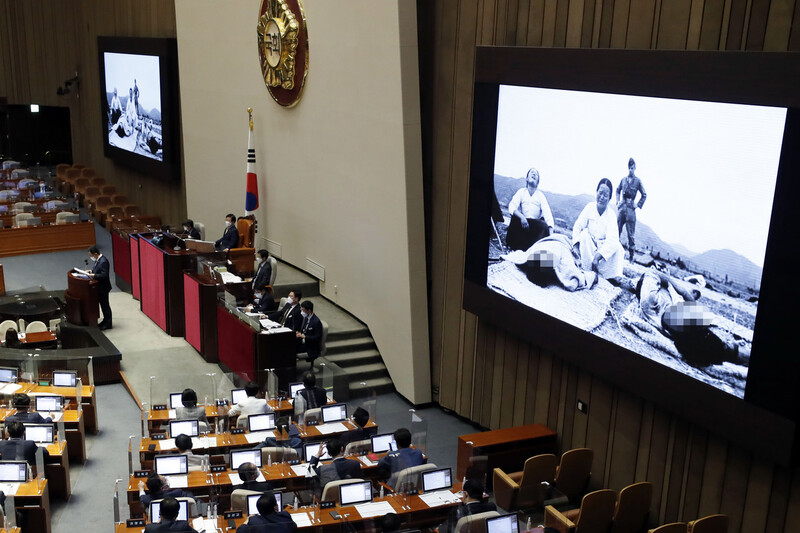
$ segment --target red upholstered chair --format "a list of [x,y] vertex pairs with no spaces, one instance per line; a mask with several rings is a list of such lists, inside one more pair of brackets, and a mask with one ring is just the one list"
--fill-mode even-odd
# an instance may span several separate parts
[[255,255],[254,240],[256,225],[255,217],[252,215],[237,219],[237,229],[239,233],[239,243],[237,247],[229,250],[229,259],[235,266],[237,275],[244,277],[252,276],[254,272]]

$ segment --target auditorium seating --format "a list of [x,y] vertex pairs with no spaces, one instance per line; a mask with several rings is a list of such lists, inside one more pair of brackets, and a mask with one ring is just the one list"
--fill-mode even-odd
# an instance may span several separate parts
[[486,533],[486,519],[501,516],[497,511],[489,511],[488,512],[478,513],[477,514],[463,517],[458,520],[454,528],[454,533]]
[[641,482],[627,486],[620,491],[611,529],[610,533],[638,533],[645,527],[650,510],[653,487],[652,483],[648,482]]
[[562,513],[549,504],[545,509],[545,527],[551,527],[562,533],[606,533],[611,525],[615,508],[616,500],[615,492],[610,489],[602,489],[588,494],[583,497],[580,508]]
[[723,514],[714,514],[689,522],[687,526],[687,533],[727,533],[728,527],[728,516]]
[[499,468],[495,468],[493,472],[493,485],[496,504],[504,510],[528,509],[540,506],[544,503],[546,488],[541,483],[551,483],[555,476],[557,461],[556,455],[550,454],[541,454],[527,459],[522,471],[507,474]]
[[580,448],[566,451],[562,456],[559,465],[556,470],[556,474],[554,482],[557,489],[572,501],[575,501],[583,495],[591,475],[593,456],[592,450],[587,448]]
[[656,528],[648,530],[648,533],[687,533],[687,524],[683,522],[676,522],[674,523],[665,524]]

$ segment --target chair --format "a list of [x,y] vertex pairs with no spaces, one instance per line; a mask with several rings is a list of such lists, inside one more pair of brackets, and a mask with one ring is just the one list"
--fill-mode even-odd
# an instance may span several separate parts
[[231,511],[242,511],[245,516],[248,514],[247,500],[249,495],[262,494],[262,492],[244,489],[234,489],[231,494]]
[[252,276],[254,272],[254,256],[255,252],[254,245],[254,239],[256,226],[254,216],[240,217],[236,222],[239,235],[239,239],[238,246],[229,250],[229,259],[235,266],[237,275],[242,276]]
[[723,514],[714,514],[692,521],[687,524],[687,533],[727,533],[728,527],[728,516]]
[[623,488],[620,492],[612,524],[611,533],[638,533],[644,529],[650,510],[653,487],[651,482],[638,482]]
[[[188,502],[188,518],[191,520],[192,517],[196,517],[198,515],[197,508],[197,504],[195,498],[185,497],[179,497],[175,499],[179,501],[184,501]],[[159,499],[157,500],[153,500],[153,502],[160,502],[164,500]],[[149,513],[149,509],[145,509],[145,514]]]
[[364,481],[364,479],[356,478],[352,479],[328,481],[323,488],[321,499],[323,501],[334,501],[337,505],[340,504],[340,495],[339,486]]
[[90,185],[85,189],[84,193],[84,197],[85,201],[90,203],[94,203],[98,197],[102,195],[101,191],[99,187],[95,185]]
[[47,325],[43,322],[37,320],[29,323],[25,329],[25,333],[33,333],[44,332],[48,331]]
[[97,217],[101,215],[112,205],[113,205],[111,197],[107,196],[100,196],[92,206],[91,213],[93,217]]
[[67,211],[63,211],[56,214],[55,222],[57,226],[58,225],[70,223],[69,219],[73,217],[74,213]]
[[40,217],[31,217],[25,219],[21,221],[21,226],[25,227],[36,226],[42,225],[42,221]]
[[90,179],[86,177],[81,176],[81,177],[76,178],[73,184],[74,188],[74,191],[83,194],[86,188],[91,185]]
[[70,167],[70,165],[66,164],[57,164],[56,167],[56,177],[60,179],[65,177],[66,176],[66,172]]
[[73,166],[72,168],[76,169],[81,170],[87,166],[83,164],[73,164]]
[[139,216],[141,213],[140,207],[138,205],[134,204],[130,204],[130,205],[125,206],[124,211],[126,217],[132,217]]
[[103,186],[108,186],[105,178],[100,176],[96,176],[91,178],[91,185],[94,186],[100,187],[102,191]]
[[584,492],[591,475],[591,469],[593,458],[593,453],[591,449],[585,448],[578,448],[566,452],[562,455],[559,466],[557,468],[554,482],[557,489],[572,501],[577,500]]
[[562,533],[607,533],[612,522],[616,501],[616,496],[614,491],[610,489],[602,489],[588,494],[583,497],[580,508],[562,513],[549,504],[545,509],[545,527],[551,527]]
[[[84,167],[82,168],[81,169],[81,176],[84,177],[90,178],[94,178],[96,175],[95,169],[91,167]],[[75,165],[76,167],[79,165]]]
[[371,439],[355,441],[348,443],[345,448],[344,454],[345,456],[352,455],[359,455],[370,452],[372,444]]
[[269,256],[268,260],[271,268],[271,273],[269,281],[270,286],[274,285],[277,273],[277,265],[278,267],[277,261],[273,256]]
[[665,524],[656,528],[648,530],[648,533],[687,533],[687,524],[682,522],[673,523]]
[[499,468],[495,468],[493,472],[493,485],[496,504],[504,510],[528,509],[541,506],[546,496],[546,488],[541,484],[545,482],[549,483],[554,479],[557,462],[556,456],[552,454],[542,454],[530,458],[526,460],[522,471],[507,474]]
[[19,213],[17,214],[16,214],[14,219],[14,223],[16,227],[20,227],[24,226],[23,221],[30,218],[34,218],[32,213]]
[[50,319],[49,324],[49,329],[52,333],[56,333],[57,330],[61,323],[61,319],[60,318],[58,319]]
[[283,462],[301,458],[295,448],[275,446],[277,447],[267,447],[261,448],[262,462],[263,465],[268,465],[270,456],[272,462]]
[[200,234],[200,240],[205,240],[205,236],[206,234],[205,229],[205,225],[200,222],[196,222],[195,221],[194,226],[198,231]]
[[304,417],[305,423],[312,421],[320,422],[322,418],[321,415],[321,408],[314,408],[305,410]]
[[488,511],[467,516],[460,518],[456,523],[454,527],[453,533],[486,533],[486,519],[501,516],[497,511]]
[[108,207],[105,213],[105,221],[108,221],[110,219],[121,219],[125,217],[125,212],[123,208],[119,206],[114,205]]
[[4,320],[0,325],[0,338],[4,339],[6,334],[7,330],[12,329],[19,331],[16,323],[12,320]]
[[397,472],[392,474],[387,484],[398,492],[406,492],[408,488],[416,489],[421,487],[420,478],[422,473],[427,471],[437,469],[436,465],[432,463],[428,463],[403,469]]
[[25,208],[33,205],[32,203],[24,201],[19,201],[21,202],[15,202],[13,205],[13,210],[18,213],[25,212],[26,210]]
[[[115,186],[113,185],[103,184],[105,185],[100,186],[102,194],[102,195],[107,196],[112,196],[118,193]],[[94,178],[97,179],[103,179],[101,178]]]

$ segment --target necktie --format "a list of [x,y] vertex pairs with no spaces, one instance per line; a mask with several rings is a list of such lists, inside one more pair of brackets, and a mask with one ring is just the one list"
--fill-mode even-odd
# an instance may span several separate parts
[[289,306],[286,311],[282,320],[281,324],[284,325],[285,325],[286,321],[287,320],[293,306]]
[[305,334],[308,323],[308,317],[305,317],[301,328],[302,333]]

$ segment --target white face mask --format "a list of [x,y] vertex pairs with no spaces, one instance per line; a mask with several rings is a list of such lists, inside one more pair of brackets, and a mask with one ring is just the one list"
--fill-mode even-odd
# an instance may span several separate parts
[[91,256],[90,255],[90,259],[94,262],[98,261],[97,260],[97,257]]
[[301,314],[303,318],[307,318],[308,317],[308,313],[305,311],[301,311]]
[[226,219],[225,224],[226,228],[231,226],[232,225],[231,221],[227,220]]
[[185,226],[184,225],[183,230],[186,234],[187,233],[189,232],[189,228]]
[[256,260],[256,261],[259,265],[262,261],[261,257],[257,257]]

